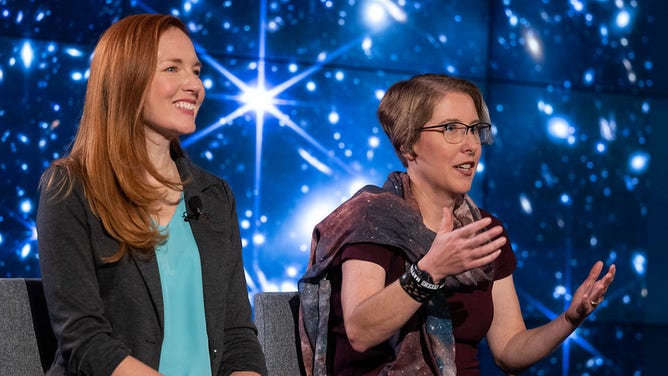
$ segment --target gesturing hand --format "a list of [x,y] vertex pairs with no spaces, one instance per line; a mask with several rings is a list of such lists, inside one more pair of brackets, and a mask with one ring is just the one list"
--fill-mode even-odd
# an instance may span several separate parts
[[575,326],[579,326],[589,314],[594,311],[604,298],[604,296],[613,280],[616,272],[616,268],[614,264],[609,267],[608,271],[602,278],[598,279],[603,269],[603,262],[597,261],[591,269],[587,278],[576,290],[570,305],[565,314],[565,319]]
[[507,242],[506,237],[498,237],[503,231],[502,226],[495,226],[483,232],[479,232],[491,223],[491,218],[484,218],[457,229],[453,231],[453,223],[452,214],[449,209],[444,208],[440,227],[428,252],[418,263],[419,268],[428,272],[436,282],[448,276],[453,275],[488,264],[496,259],[500,253],[500,247]]

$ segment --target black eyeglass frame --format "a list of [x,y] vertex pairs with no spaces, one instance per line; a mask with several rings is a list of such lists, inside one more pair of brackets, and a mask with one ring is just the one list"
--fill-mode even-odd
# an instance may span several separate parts
[[[475,136],[477,134],[480,144],[492,144],[492,133],[491,135],[492,126],[490,123],[484,122],[478,122],[470,125],[457,121],[450,121],[445,123],[441,124],[422,127],[419,131],[436,131],[436,128],[443,128],[439,131],[443,134],[443,136],[446,142],[453,144],[457,144],[462,143],[465,137],[471,130]],[[465,131],[463,133],[459,133],[462,139],[457,142],[453,142],[448,139],[445,134],[447,127],[452,126],[452,125],[463,126]],[[488,135],[486,140],[482,141],[480,138],[480,129],[487,129]],[[458,130],[462,130],[460,127]]]

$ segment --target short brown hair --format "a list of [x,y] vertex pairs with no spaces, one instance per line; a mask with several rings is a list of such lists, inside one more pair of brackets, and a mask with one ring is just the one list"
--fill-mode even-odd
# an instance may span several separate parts
[[421,74],[394,84],[388,89],[381,101],[377,111],[378,119],[391,142],[397,155],[406,168],[407,162],[403,154],[408,153],[414,156],[413,145],[418,141],[421,129],[431,118],[436,105],[443,95],[452,92],[459,92],[469,95],[473,100],[479,119],[484,122],[490,122],[489,113],[481,92],[476,85],[467,80],[441,74]]

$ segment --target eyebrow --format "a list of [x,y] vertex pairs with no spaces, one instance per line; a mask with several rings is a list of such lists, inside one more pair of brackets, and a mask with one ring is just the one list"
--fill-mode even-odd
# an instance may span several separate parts
[[[173,63],[181,65],[185,64],[184,63],[184,61],[182,59],[178,58],[168,58],[160,61],[159,63]],[[202,64],[200,60],[197,60],[193,66],[200,67],[202,66]]]
[[[437,125],[443,125],[448,123],[455,122],[465,124],[467,124],[459,119],[453,118],[450,118],[439,121]],[[468,125],[472,125],[480,123],[484,122],[483,121],[479,119],[476,119],[469,123],[468,123]]]

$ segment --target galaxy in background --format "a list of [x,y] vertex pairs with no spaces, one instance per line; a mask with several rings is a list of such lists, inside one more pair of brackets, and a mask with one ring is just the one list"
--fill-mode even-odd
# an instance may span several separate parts
[[[66,1],[0,1],[0,277],[39,277],[35,224],[39,176],[53,160],[65,155],[76,131],[86,85],[89,57],[101,32],[124,15],[147,12],[172,13],[186,22],[203,66],[202,78],[207,92],[195,133],[181,140],[193,161],[228,181],[236,195],[249,293],[293,290],[307,263],[313,226],[365,184],[381,185],[389,172],[403,169],[374,114],[381,98],[392,83],[426,71],[451,74],[474,80],[485,93],[494,127],[495,144],[485,147],[471,194],[475,201],[504,221],[518,260],[515,282],[528,326],[539,325],[563,312],[572,294],[596,260],[617,264],[619,274],[601,306],[563,346],[528,372],[543,375],[638,375],[648,372],[638,360],[643,351],[643,332],[639,327],[650,291],[645,277],[650,256],[647,240],[649,173],[653,154],[650,142],[659,104],[665,102],[668,75],[658,70],[667,55],[654,47],[662,42],[658,14],[667,10],[661,1],[438,0],[252,1],[81,1],[75,6]],[[484,374],[499,374],[483,344],[481,360]]]

